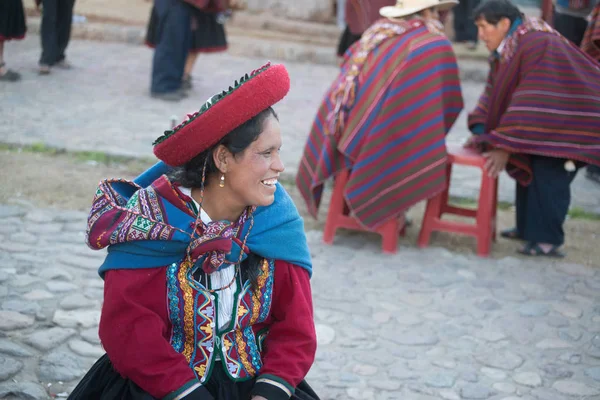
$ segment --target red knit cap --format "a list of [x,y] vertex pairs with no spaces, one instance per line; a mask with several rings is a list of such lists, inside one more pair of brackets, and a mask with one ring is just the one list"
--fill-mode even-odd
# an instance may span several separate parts
[[172,130],[167,131],[153,143],[155,156],[170,166],[180,166],[187,163],[196,156],[212,146],[233,130],[279,101],[287,94],[290,88],[290,78],[284,65],[280,64],[273,65],[269,63],[259,69],[247,74],[238,81],[228,90],[214,96],[202,106],[198,112],[188,115],[188,119]]

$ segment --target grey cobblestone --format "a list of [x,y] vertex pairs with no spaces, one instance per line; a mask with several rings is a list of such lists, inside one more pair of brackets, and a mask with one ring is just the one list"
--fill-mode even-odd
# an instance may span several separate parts
[[[40,143],[70,150],[100,151],[115,154],[140,157],[151,157],[151,144],[169,125],[170,116],[175,115],[182,119],[186,113],[197,109],[207,98],[230,84],[234,79],[270,59],[277,62],[278,52],[268,48],[256,59],[225,54],[202,55],[193,74],[195,90],[189,98],[178,104],[168,104],[148,97],[148,82],[152,52],[143,46],[101,42],[73,41],[69,47],[69,57],[76,68],[71,71],[55,71],[48,77],[37,76],[33,70],[39,58],[39,38],[31,34],[23,41],[7,46],[5,55],[11,67],[23,71],[23,80],[16,84],[1,84],[0,99],[4,111],[0,117],[0,141],[24,144]],[[286,62],[292,81],[292,91],[276,108],[282,122],[285,144],[282,155],[288,176],[295,175],[310,127],[323,95],[338,72],[336,66]],[[448,137],[448,144],[462,143],[469,136],[466,124],[466,112],[473,109],[482,90],[484,83],[465,79],[461,84],[466,107]],[[572,206],[600,213],[600,185],[591,184],[580,172],[572,185]],[[456,166],[452,172],[451,195],[476,198],[479,191],[480,172],[474,168]],[[514,181],[504,174],[500,180],[499,199],[512,202],[514,198]],[[460,66],[462,71],[485,71],[488,66],[480,61],[460,60]],[[90,112],[89,98],[94,98],[93,112]],[[135,130],[130,129],[135,120]]]
[[[324,400],[357,398],[382,400],[391,399],[429,400],[506,399],[558,400],[576,398],[593,398],[600,395],[600,312],[598,292],[588,289],[600,283],[600,275],[593,269],[571,264],[528,262],[526,268],[518,258],[488,260],[467,256],[455,256],[443,249],[404,249],[395,256],[381,255],[377,240],[363,242],[361,253],[353,252],[353,245],[344,242],[332,247],[321,244],[321,234],[308,232],[309,244],[314,255],[314,277],[312,281],[319,346],[315,364],[308,376],[309,381]],[[14,222],[10,250],[1,251],[0,314],[0,369],[0,397],[10,395],[45,400],[53,393],[68,392],[102,352],[97,331],[103,284],[95,272],[104,253],[88,251],[83,243],[65,243],[52,247],[53,251],[27,245],[26,223],[21,223],[29,214],[0,205],[0,227],[10,218]],[[62,234],[71,223],[84,229],[85,213],[68,217],[55,210],[39,210],[45,225],[59,226]],[[373,272],[367,280],[364,269],[367,265]],[[337,257],[340,250],[347,255],[341,260]],[[46,263],[35,262],[43,256]]]

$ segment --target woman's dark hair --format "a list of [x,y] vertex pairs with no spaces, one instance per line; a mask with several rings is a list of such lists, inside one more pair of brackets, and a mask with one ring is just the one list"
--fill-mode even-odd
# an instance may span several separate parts
[[503,18],[508,18],[512,24],[517,19],[523,15],[519,9],[508,0],[487,0],[477,6],[473,12],[473,20],[476,21],[483,18],[487,23],[495,25]]
[[[278,119],[277,113],[270,107],[233,130],[224,137],[220,141],[210,148],[201,153],[184,165],[173,169],[168,175],[170,179],[184,187],[191,188],[199,188],[202,184],[202,172],[206,161],[206,175],[207,177],[218,172],[212,155],[215,148],[220,145],[225,146],[234,156],[244,151],[253,142],[257,139],[264,129],[264,123],[267,118],[272,116]],[[262,262],[262,258],[254,253],[250,253],[240,266],[242,277],[250,280],[252,289],[257,289]],[[204,183],[206,185],[208,181],[207,178]]]

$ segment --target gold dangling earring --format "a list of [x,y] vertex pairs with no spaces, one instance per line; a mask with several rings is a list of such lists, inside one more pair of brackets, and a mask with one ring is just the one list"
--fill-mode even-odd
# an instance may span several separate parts
[[224,188],[225,186],[225,177],[223,173],[220,178],[220,180],[219,187]]

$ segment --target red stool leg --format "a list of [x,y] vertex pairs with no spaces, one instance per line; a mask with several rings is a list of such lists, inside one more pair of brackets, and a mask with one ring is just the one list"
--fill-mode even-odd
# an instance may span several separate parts
[[446,178],[447,185],[445,190],[442,194],[441,205],[439,212],[438,218],[441,218],[444,213],[448,211],[449,197],[449,192],[451,179],[452,167],[452,162],[448,162],[446,169]]
[[343,212],[345,207],[345,203],[343,193],[346,184],[348,180],[349,172],[350,171],[346,170],[338,173],[335,180],[329,208],[327,218],[324,229],[323,240],[326,244],[333,244],[334,239],[338,224],[337,221],[338,217],[343,216]]
[[382,236],[382,252],[389,254],[395,254],[397,251],[398,242],[399,238],[399,221],[396,217],[383,225],[377,232]]
[[444,193],[441,193],[428,200],[423,220],[422,225],[417,243],[419,248],[427,247],[429,243],[431,234],[435,225],[435,221],[440,219],[439,218]]

